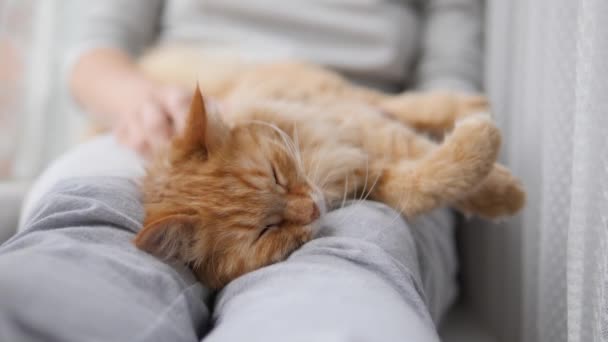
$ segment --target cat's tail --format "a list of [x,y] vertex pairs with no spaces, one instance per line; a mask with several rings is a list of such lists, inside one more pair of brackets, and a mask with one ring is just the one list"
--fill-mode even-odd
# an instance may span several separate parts
[[442,205],[456,202],[475,190],[493,169],[500,147],[501,139],[499,131],[487,115],[477,114],[465,118],[457,122],[452,133],[442,143],[421,159],[401,161],[388,167],[384,170],[383,178],[376,192],[375,197],[400,211],[409,218],[433,209]]

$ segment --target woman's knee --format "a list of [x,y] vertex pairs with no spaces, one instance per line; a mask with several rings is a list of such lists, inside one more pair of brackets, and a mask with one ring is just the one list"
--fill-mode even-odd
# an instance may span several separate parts
[[410,226],[405,220],[401,214],[383,203],[371,201],[358,201],[350,203],[346,206],[331,212],[321,219],[318,237],[350,237],[364,240],[373,243],[380,244],[381,247],[392,241],[399,241],[401,245],[413,244],[413,239]]

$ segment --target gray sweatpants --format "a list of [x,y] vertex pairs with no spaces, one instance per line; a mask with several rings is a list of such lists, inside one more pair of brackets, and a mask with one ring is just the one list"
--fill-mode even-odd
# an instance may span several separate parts
[[322,218],[322,235],[291,255],[287,261],[264,268],[236,279],[215,296],[196,282],[189,270],[180,265],[168,265],[134,248],[130,240],[140,228],[143,212],[132,174],[110,172],[101,176],[83,169],[95,170],[91,163],[105,164],[96,169],[106,171],[113,158],[126,156],[109,137],[80,146],[53,165],[35,188],[27,203],[21,232],[0,247],[0,341],[211,341],[438,341],[434,324],[452,301],[456,291],[455,282],[456,261],[452,239],[453,219],[448,210],[439,210],[414,222],[407,223],[391,209],[381,204],[367,201],[353,203]]

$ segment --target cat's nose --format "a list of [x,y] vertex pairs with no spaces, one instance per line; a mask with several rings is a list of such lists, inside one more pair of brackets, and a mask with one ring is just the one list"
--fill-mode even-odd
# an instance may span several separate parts
[[288,202],[284,215],[284,218],[288,221],[299,224],[309,224],[320,217],[320,211],[317,205],[312,200],[308,199],[293,199]]

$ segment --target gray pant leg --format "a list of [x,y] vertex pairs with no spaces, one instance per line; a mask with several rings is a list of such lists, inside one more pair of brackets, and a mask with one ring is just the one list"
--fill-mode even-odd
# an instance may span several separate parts
[[89,177],[62,182],[40,199],[28,219],[26,229],[0,247],[0,341],[129,341],[198,341],[205,332],[209,314],[204,300],[208,293],[194,278],[190,271],[182,267],[169,265],[135,248],[131,242],[140,226],[143,212],[134,183],[123,178]]
[[112,135],[104,135],[90,140],[71,149],[51,163],[30,188],[22,206],[20,217],[19,231],[23,230],[27,224],[27,220],[40,199],[58,183],[63,180],[84,177],[120,177],[135,181],[144,174],[144,161],[133,151],[119,144]]
[[[310,242],[297,251],[285,262],[270,266],[244,276],[231,283],[219,294],[214,314],[215,327],[205,341],[383,341],[439,341],[429,308],[432,299],[426,297],[419,266],[419,257],[426,257],[426,253],[419,253],[412,229],[394,211],[383,205],[371,202],[362,202],[331,213],[324,218],[322,236]],[[444,211],[432,215],[447,215]],[[449,219],[442,224],[452,224]]]

